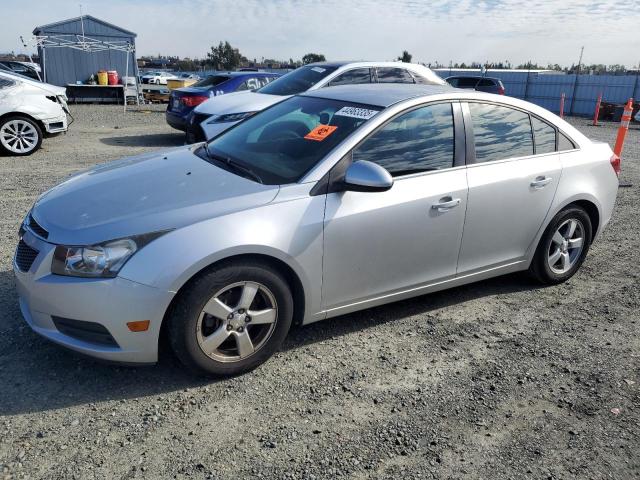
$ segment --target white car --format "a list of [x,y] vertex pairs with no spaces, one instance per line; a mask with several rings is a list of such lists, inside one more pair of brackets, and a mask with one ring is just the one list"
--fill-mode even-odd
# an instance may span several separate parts
[[172,73],[164,72],[152,72],[142,76],[142,83],[147,84],[166,85],[168,80],[173,79],[177,79],[178,77]]
[[65,88],[36,81],[18,74],[0,72],[0,151],[7,154],[17,156],[29,155],[40,147],[43,137],[65,132],[68,126],[66,113],[69,113]]
[[186,132],[187,144],[211,139],[243,119],[293,95],[326,87],[351,84],[392,83],[437,85],[446,86],[447,83],[427,67],[417,64],[394,62],[322,62],[303,66],[277,79],[258,90],[233,93],[214,97],[196,107],[187,119]]

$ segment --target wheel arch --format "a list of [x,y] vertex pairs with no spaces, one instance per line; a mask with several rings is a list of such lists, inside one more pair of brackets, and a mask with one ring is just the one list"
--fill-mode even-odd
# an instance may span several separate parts
[[2,123],[6,118],[11,117],[25,117],[30,120],[37,124],[41,130],[41,132],[44,136],[46,132],[46,127],[42,121],[34,117],[28,113],[21,111],[13,111],[0,115],[0,123]]
[[261,264],[272,268],[282,275],[291,289],[294,305],[293,324],[298,325],[302,324],[305,314],[306,303],[304,286],[300,277],[296,271],[288,264],[283,260],[267,254],[259,253],[244,253],[233,255],[217,260],[212,263],[205,266],[192,275],[179,287],[165,311],[161,324],[159,343],[165,342],[167,333],[167,319],[177,301],[195,280],[213,268],[242,261],[250,261],[253,263]]
[[602,207],[596,198],[590,195],[577,195],[567,199],[563,202],[559,203],[550,209],[545,219],[534,240],[531,244],[528,250],[527,260],[526,264],[528,268],[532,261],[541,239],[544,233],[557,214],[568,207],[573,205],[582,207],[587,212],[592,224],[592,244],[599,233],[601,227],[602,211]]

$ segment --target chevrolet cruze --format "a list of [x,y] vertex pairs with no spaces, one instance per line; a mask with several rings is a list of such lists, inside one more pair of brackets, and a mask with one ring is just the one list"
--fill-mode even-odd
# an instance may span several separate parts
[[40,196],[22,224],[14,265],[21,310],[28,324],[38,333],[63,346],[102,359],[130,363],[156,363],[160,336],[165,334],[178,357],[191,369],[209,374],[230,375],[245,372],[263,363],[279,348],[293,323],[306,324],[354,311],[524,269],[545,284],[567,281],[580,267],[590,247],[611,218],[617,192],[620,161],[606,144],[594,142],[549,111],[513,98],[436,86],[373,85],[333,87],[292,97],[249,118],[207,143],[125,159],[76,175]]

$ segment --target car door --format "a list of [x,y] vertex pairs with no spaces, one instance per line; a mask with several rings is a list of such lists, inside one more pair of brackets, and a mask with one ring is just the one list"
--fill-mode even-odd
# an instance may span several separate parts
[[394,185],[386,192],[364,192],[344,191],[327,194],[324,230],[323,285],[323,307],[328,310],[419,287],[429,283],[455,276],[467,200],[467,182],[464,167],[464,136],[459,103],[446,102],[422,106],[399,114],[373,133],[352,151],[350,161],[368,160],[386,168],[394,178]]
[[[552,203],[561,176],[561,164],[555,146],[555,128],[523,111],[491,103],[470,102],[462,105],[465,116],[465,125],[469,124],[467,143],[474,146],[475,154],[467,168],[469,194],[464,234],[457,271],[462,274],[522,261],[542,224]],[[536,144],[535,151],[532,122],[535,128]]]

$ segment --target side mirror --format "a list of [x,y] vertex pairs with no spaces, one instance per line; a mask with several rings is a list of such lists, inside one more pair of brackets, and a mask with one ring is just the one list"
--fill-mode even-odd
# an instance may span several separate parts
[[350,191],[369,192],[379,192],[389,190],[393,184],[393,179],[389,172],[379,165],[368,161],[363,160],[354,162],[347,168],[344,179],[344,190]]

